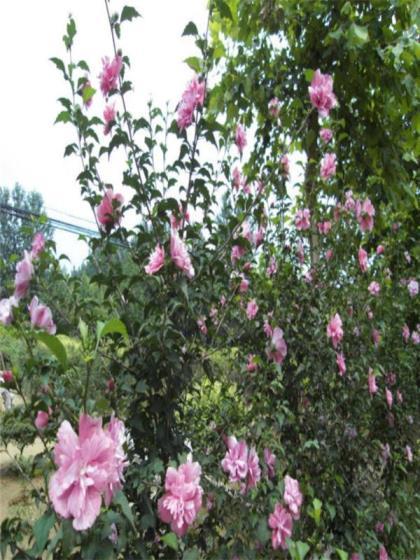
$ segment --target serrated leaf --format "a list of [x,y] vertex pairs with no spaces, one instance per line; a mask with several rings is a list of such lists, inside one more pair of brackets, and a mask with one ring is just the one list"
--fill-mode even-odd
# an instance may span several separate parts
[[178,543],[176,535],[172,532],[162,535],[161,539],[165,544],[171,548],[176,551],[178,550]]
[[194,36],[198,35],[198,30],[194,22],[190,21],[186,26],[183,31],[182,36]]
[[54,355],[60,363],[64,370],[67,369],[67,355],[66,350],[64,346],[58,337],[49,334],[44,332],[41,332],[36,335],[38,340],[44,344]]
[[120,22],[127,21],[125,20],[132,21],[134,18],[142,16],[139,13],[134,7],[130,6],[124,6],[122,12],[121,11]]
[[97,331],[98,335],[98,339],[100,339],[108,334],[118,333],[122,335],[124,338],[128,338],[128,333],[125,325],[121,320],[116,318],[112,318],[100,326]]

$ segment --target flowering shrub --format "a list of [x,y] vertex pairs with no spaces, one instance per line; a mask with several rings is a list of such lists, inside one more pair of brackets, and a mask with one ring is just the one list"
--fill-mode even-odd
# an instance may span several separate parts
[[[85,298],[81,286],[73,286],[79,322],[57,330],[61,309],[52,300],[41,304],[35,291],[44,274],[61,278],[52,245],[35,236],[32,248],[17,265],[14,286],[0,304],[1,324],[27,347],[21,364],[7,362],[1,383],[22,396],[24,407],[12,408],[5,417],[27,423],[27,445],[38,436],[46,449],[34,458],[33,474],[43,471],[46,485],[35,493],[43,514],[32,527],[18,519],[7,519],[2,526],[2,546],[18,558],[52,553],[56,558],[142,558],[225,559],[331,557],[411,557],[418,541],[413,498],[418,452],[414,418],[418,411],[415,367],[420,336],[415,252],[402,259],[410,244],[387,205],[377,209],[367,196],[333,190],[341,168],[330,142],[339,143],[334,116],[339,100],[330,74],[316,69],[310,79],[306,116],[298,128],[283,128],[281,102],[267,90],[263,114],[277,138],[272,157],[257,165],[246,121],[233,120],[217,109],[217,60],[207,36],[188,23],[184,33],[194,35],[201,57],[192,62],[196,72],[172,114],[150,106],[148,117],[133,118],[127,107],[131,89],[128,55],[116,49],[125,23],[139,14],[126,5],[120,14],[108,14],[115,50],[112,60],[105,57],[98,82],[85,60],[73,61],[71,55],[77,28],[70,17],[64,41],[69,61],[53,58],[72,94],[59,100],[63,109],[56,121],[74,125],[77,140],[66,147],[65,155],[77,155],[83,164],[78,178],[82,196],[97,220],[99,237],[91,241],[92,283],[101,289],[99,300]],[[303,129],[312,131],[322,157],[306,163],[312,189],[289,197],[290,156]],[[120,183],[114,190],[98,171],[104,155],[112,161],[118,149],[125,154]],[[71,333],[77,342],[77,359],[71,363],[61,338]],[[218,157],[203,162],[200,148],[209,143]],[[47,355],[37,353],[41,344],[51,352]]]

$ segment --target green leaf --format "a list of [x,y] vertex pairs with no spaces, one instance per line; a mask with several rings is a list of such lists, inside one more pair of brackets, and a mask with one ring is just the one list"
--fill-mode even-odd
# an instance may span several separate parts
[[122,491],[118,491],[115,495],[113,499],[114,503],[120,506],[122,511],[125,516],[129,521],[134,528],[135,524],[133,514],[131,508],[127,499],[125,495]]
[[62,60],[58,58],[54,57],[53,57],[49,59],[51,60],[50,61],[54,63],[56,67],[60,70],[65,74],[66,74],[66,72],[64,64]]
[[193,548],[195,549],[187,550],[185,551],[183,556],[182,559],[183,560],[199,560],[200,556],[200,554],[199,550],[196,549],[198,548]]
[[190,21],[186,26],[183,31],[182,36],[190,36],[188,35],[197,36],[198,34],[198,30],[194,22]]
[[201,72],[201,66],[202,60],[197,57],[189,57],[183,61],[196,72],[199,73]]
[[233,16],[230,8],[227,3],[223,0],[216,0],[216,5],[221,16],[228,19],[233,20]]
[[161,537],[161,539],[165,544],[171,548],[176,551],[178,550],[178,543],[176,535],[172,532],[170,532]]
[[96,92],[96,89],[88,85],[83,88],[82,93],[83,102],[86,104],[91,100],[93,96]]
[[61,122],[66,123],[70,121],[71,117],[71,115],[69,111],[63,111],[59,113],[55,120],[54,124]]
[[141,17],[139,13],[134,7],[128,6],[124,6],[124,7],[121,13],[120,20],[121,23],[126,20],[131,21],[135,18],[140,17]]
[[336,551],[340,559],[341,560],[348,560],[348,553],[341,549],[337,548],[336,547]]
[[369,41],[369,33],[367,27],[358,25],[354,23],[352,23],[348,30],[347,36],[349,44],[352,46],[357,47],[363,46],[367,42]]
[[46,544],[48,540],[49,533],[53,526],[56,520],[55,514],[51,512],[50,513],[46,512],[41,518],[36,521],[33,528],[33,532],[35,537],[35,545],[31,551],[37,555],[41,555],[44,550]]
[[118,333],[122,335],[126,340],[128,337],[128,333],[126,327],[122,321],[116,318],[112,318],[105,323],[100,325],[98,331],[98,340],[107,335],[108,334]]
[[38,340],[44,344],[54,355],[60,363],[65,371],[67,368],[67,355],[66,350],[64,346],[57,336],[51,335],[45,332],[41,332],[36,335]]

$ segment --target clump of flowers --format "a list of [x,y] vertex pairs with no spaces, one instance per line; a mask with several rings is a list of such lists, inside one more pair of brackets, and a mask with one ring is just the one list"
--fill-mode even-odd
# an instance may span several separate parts
[[200,106],[202,107],[204,103],[205,93],[205,81],[199,81],[195,76],[191,81],[182,95],[181,101],[178,107],[177,123],[180,130],[184,130],[192,124],[196,108]]

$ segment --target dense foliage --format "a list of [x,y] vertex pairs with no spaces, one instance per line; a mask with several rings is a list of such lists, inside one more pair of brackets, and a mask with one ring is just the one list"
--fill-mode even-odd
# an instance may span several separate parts
[[[69,97],[61,97],[57,121],[74,126],[76,133],[64,155],[79,157],[83,165],[78,178],[83,199],[92,207],[101,237],[90,241],[89,276],[65,278],[53,254],[53,244],[37,237],[18,263],[13,295],[0,301],[0,317],[9,345],[3,349],[3,386],[20,394],[23,404],[10,409],[3,417],[2,443],[28,444],[40,437],[46,449],[33,460],[32,474],[43,473],[45,488],[33,492],[43,514],[33,526],[15,517],[3,522],[1,552],[11,551],[13,558],[98,558],[263,559],[267,558],[324,559],[415,558],[419,551],[418,441],[418,364],[420,336],[418,282],[419,251],[414,236],[414,134],[403,134],[386,149],[410,154],[394,167],[377,140],[409,127],[414,92],[409,85],[412,67],[387,68],[407,89],[390,111],[385,98],[393,86],[373,69],[384,24],[396,29],[389,41],[407,40],[407,50],[413,49],[408,2],[388,15],[381,4],[320,3],[256,2],[215,0],[210,7],[208,31],[202,35],[191,21],[183,33],[195,37],[198,54],[186,61],[196,71],[174,114],[149,105],[148,116],[134,117],[130,112],[129,58],[117,45],[126,24],[139,14],[126,5],[120,14],[108,14],[115,52],[105,59],[98,84],[86,61],[71,58],[77,27],[70,17],[64,39],[68,59],[52,58],[68,86]],[[70,294],[69,312],[36,296],[45,279],[59,282]],[[118,185],[110,186],[102,176],[103,161],[122,161],[121,180],[132,195],[124,199]],[[341,73],[348,56],[364,79]],[[405,198],[400,205],[391,204],[396,182]],[[10,337],[26,349],[17,355],[11,350]],[[370,149],[378,156],[373,166],[363,158]],[[382,158],[393,170],[382,173]],[[406,123],[399,123],[404,102]],[[357,113],[357,122],[343,115]]]

